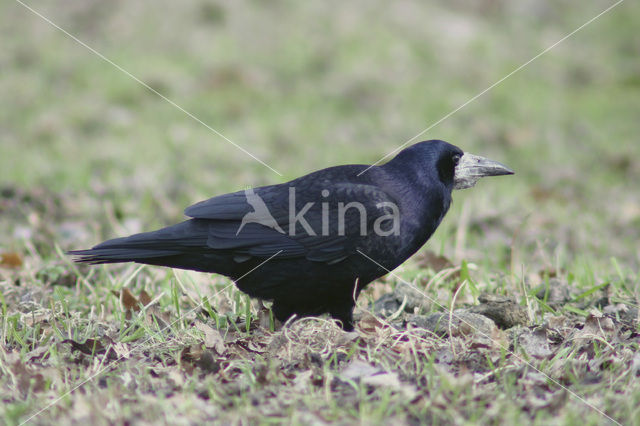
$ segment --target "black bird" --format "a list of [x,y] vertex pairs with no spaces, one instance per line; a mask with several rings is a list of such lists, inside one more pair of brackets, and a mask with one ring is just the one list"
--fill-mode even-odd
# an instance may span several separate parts
[[397,267],[417,251],[432,235],[449,209],[453,190],[472,187],[481,177],[514,174],[512,170],[497,162],[467,153],[445,141],[434,140],[415,144],[403,150],[383,166],[345,165],[319,170],[286,183],[261,187],[217,196],[188,207],[184,213],[192,219],[158,230],[106,241],[88,250],[71,251],[78,262],[101,263],[133,262],[222,274],[232,279],[240,290],[253,297],[273,301],[273,313],[282,322],[293,315],[306,316],[327,313],[341,321],[344,329],[352,330],[355,299],[367,284]]

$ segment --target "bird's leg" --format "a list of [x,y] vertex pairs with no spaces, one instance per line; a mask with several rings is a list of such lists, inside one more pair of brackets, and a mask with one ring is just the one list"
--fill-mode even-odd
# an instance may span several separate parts
[[294,309],[288,304],[278,300],[274,300],[271,308],[274,315],[276,319],[277,319],[284,324],[294,313]]
[[329,313],[334,318],[342,322],[342,328],[346,331],[354,331],[353,314],[354,303],[350,300],[348,304],[343,305],[334,307]]

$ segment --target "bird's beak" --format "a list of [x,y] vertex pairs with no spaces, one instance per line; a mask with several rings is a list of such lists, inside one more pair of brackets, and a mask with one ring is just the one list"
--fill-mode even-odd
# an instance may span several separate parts
[[480,178],[488,176],[509,175],[514,174],[514,171],[501,163],[479,156],[464,152],[455,168],[454,183],[454,189],[463,189],[473,187]]

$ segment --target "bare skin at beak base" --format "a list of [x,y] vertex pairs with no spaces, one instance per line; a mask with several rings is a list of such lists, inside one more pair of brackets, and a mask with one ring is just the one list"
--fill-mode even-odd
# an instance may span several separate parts
[[480,178],[490,176],[510,175],[515,173],[512,169],[496,161],[492,160],[476,155],[465,152],[459,161],[455,168],[454,183],[454,189],[466,189],[474,186]]

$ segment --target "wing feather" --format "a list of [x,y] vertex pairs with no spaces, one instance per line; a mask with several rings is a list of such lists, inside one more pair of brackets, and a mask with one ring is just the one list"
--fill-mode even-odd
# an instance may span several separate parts
[[[207,247],[217,250],[229,250],[240,257],[248,255],[263,258],[279,253],[280,257],[305,257],[309,260],[328,263],[336,263],[355,253],[358,242],[363,238],[361,226],[362,213],[366,214],[364,225],[366,232],[371,232],[375,219],[389,213],[378,205],[382,202],[393,202],[389,195],[376,186],[367,184],[341,183],[331,183],[325,180],[320,182],[295,182],[258,188],[217,196],[186,208],[185,214],[195,219],[206,220],[208,224]],[[289,213],[290,188],[305,188],[295,192],[295,207],[294,214]],[[303,219],[314,231],[310,234],[302,224]],[[311,206],[297,220],[295,214],[301,213],[310,202]],[[344,210],[349,205],[353,208]],[[338,218],[343,215],[343,222]],[[328,223],[323,228],[323,221]]]

